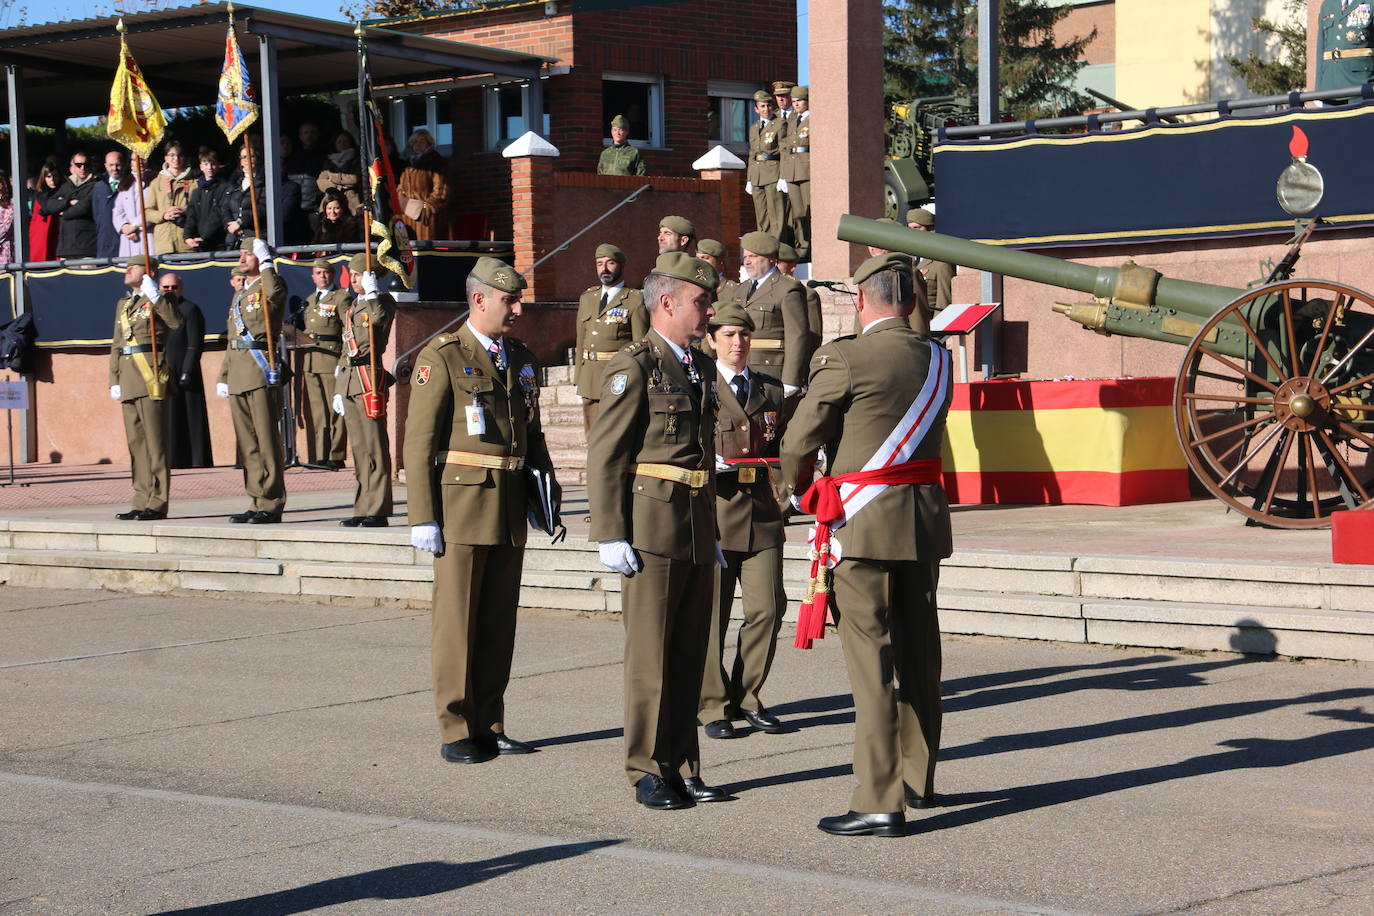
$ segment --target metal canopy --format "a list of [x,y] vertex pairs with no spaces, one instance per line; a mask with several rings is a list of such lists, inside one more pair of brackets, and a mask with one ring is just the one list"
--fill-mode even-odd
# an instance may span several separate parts
[[[117,15],[95,19],[49,23],[0,31],[0,64],[22,67],[25,112],[30,123],[54,125],[68,119],[104,115],[118,58]],[[213,3],[123,16],[128,43],[160,104],[168,109],[213,104],[223,61],[229,3]],[[356,38],[352,22],[327,20],[233,4],[244,56],[256,59],[260,43],[250,37],[269,38],[275,43],[278,92],[284,94],[357,88]],[[451,41],[364,25],[374,83],[381,85],[489,74],[517,79],[538,80],[542,65],[554,59]]]

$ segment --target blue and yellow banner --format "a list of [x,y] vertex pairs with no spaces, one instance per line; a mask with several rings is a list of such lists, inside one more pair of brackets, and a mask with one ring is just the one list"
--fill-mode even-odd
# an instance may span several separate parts
[[231,144],[259,118],[259,107],[255,99],[248,68],[237,41],[233,21],[231,16],[226,42],[225,54],[216,103],[216,120]]

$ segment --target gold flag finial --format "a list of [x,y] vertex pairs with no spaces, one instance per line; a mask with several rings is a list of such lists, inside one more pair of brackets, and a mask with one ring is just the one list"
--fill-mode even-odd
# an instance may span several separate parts
[[364,35],[364,28],[361,22],[355,23],[355,28],[354,32],[355,36],[361,39]]
[[121,16],[117,21],[116,29],[118,33],[122,34],[126,32],[126,29]]

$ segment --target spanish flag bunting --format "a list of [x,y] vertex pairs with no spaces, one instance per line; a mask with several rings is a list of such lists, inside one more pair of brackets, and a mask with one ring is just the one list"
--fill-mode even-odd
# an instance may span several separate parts
[[120,19],[120,59],[111,92],[107,123],[107,135],[146,160],[163,135],[167,123],[162,111],[147,84],[125,40],[123,23]]

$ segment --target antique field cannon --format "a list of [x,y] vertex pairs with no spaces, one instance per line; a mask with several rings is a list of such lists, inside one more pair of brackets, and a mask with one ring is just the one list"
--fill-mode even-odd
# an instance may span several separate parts
[[1199,480],[1213,495],[1259,524],[1289,529],[1328,526],[1332,510],[1369,508],[1374,475],[1374,298],[1360,290],[1332,281],[1290,279],[1302,245],[1315,222],[1296,238],[1266,283],[1249,290],[1173,279],[1127,261],[1121,268],[1094,267],[845,215],[838,226],[840,239],[1088,293],[1095,299],[1085,304],[1055,304],[1055,310],[1097,333],[1149,338],[1185,346],[1174,393],[1175,427],[1184,455]]

